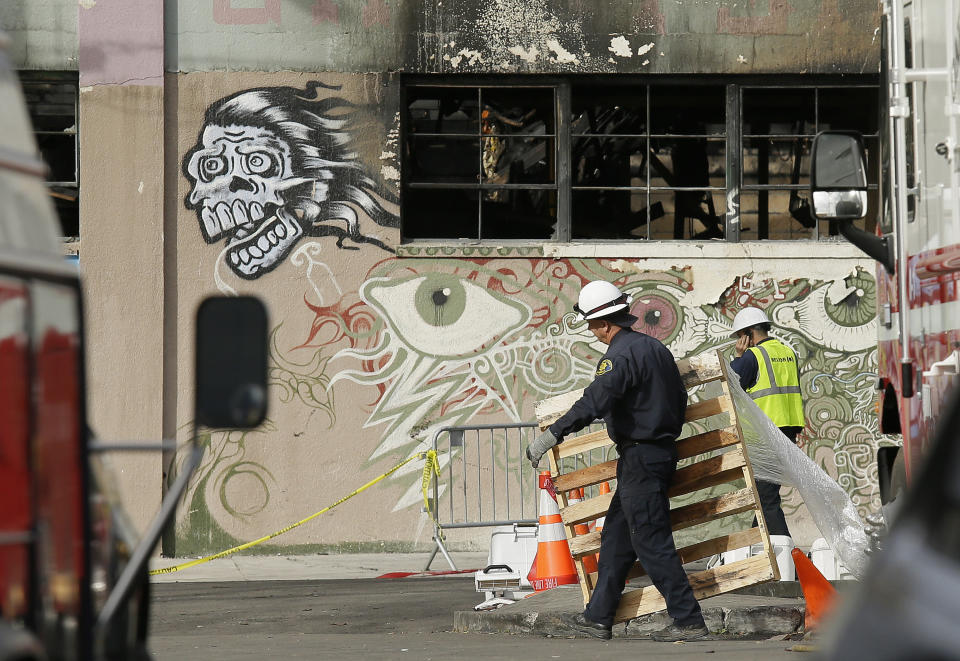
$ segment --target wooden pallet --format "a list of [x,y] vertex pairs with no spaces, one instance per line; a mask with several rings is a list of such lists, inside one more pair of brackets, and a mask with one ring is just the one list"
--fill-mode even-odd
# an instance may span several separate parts
[[[688,575],[697,600],[755,584],[779,579],[778,566],[766,527],[747,452],[727,384],[727,369],[720,352],[677,361],[686,389],[718,380],[722,393],[714,398],[688,405],[686,412],[686,422],[700,421],[719,414],[728,414],[728,425],[682,437],[677,443],[679,460],[695,458],[694,462],[676,470],[669,492],[671,499],[728,483],[741,482],[733,491],[714,496],[702,493],[686,499],[692,501],[670,509],[673,532],[751,510],[758,521],[757,526],[677,548],[684,564],[723,552],[762,543],[765,553]],[[613,445],[604,430],[566,439],[549,453],[553,479],[571,552],[575,561],[585,604],[590,600],[598,574],[585,572],[582,559],[599,551],[600,532],[577,535],[573,526],[597,519],[605,514],[614,492],[594,497],[568,506],[568,491],[614,480],[617,460],[606,461],[563,473],[560,469],[562,459],[579,455],[578,464],[589,464],[589,451]],[[634,589],[628,588],[621,600],[615,620],[619,622],[665,609],[664,599],[652,584]],[[544,429],[566,412],[582,393],[582,389],[537,402],[535,409],[540,428]],[[627,578],[632,579],[646,574],[638,562]]]

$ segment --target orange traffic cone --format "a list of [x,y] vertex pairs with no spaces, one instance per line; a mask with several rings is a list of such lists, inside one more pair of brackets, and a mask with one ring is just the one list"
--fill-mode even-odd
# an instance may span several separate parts
[[800,582],[806,603],[806,607],[804,627],[807,631],[814,629],[831,609],[833,605],[837,594],[836,590],[800,549],[794,548],[791,552],[799,582]]
[[[598,487],[599,495],[604,495],[610,493],[611,490],[608,482],[603,482]],[[605,520],[605,516],[598,518],[595,523],[594,530],[598,532],[601,532],[603,528]],[[599,561],[599,552],[594,557],[597,564]]]
[[[597,559],[593,554],[591,556],[584,556],[581,560],[583,567],[585,573],[597,572]],[[584,496],[584,491],[580,488],[570,490],[570,496],[568,499],[568,506],[582,501]],[[578,535],[588,534],[590,531],[589,525],[584,523],[574,525],[574,532]]]
[[539,524],[537,552],[527,577],[536,592],[567,584],[578,583],[578,577],[565,535],[551,477],[549,471],[540,471],[538,485],[540,489],[539,508]]

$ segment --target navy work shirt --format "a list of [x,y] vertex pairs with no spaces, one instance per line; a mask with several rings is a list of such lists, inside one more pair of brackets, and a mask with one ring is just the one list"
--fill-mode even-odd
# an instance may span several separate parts
[[[756,384],[759,374],[759,367],[754,352],[747,350],[740,356],[731,361],[730,366],[739,377],[740,384],[744,391]],[[768,337],[758,343],[758,345],[772,338]]]
[[606,353],[598,365],[595,379],[585,390],[583,395],[567,413],[549,427],[554,436],[561,441],[567,435],[580,430],[599,417],[605,421],[609,436],[619,446],[640,443],[645,449],[645,456],[652,460],[676,460],[675,442],[684,423],[687,395],[673,356],[660,341],[645,334],[624,328],[613,337]]

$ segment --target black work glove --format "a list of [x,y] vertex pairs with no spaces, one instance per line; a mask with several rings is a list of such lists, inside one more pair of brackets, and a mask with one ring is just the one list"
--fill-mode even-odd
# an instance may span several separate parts
[[531,462],[534,469],[538,468],[541,457],[551,448],[558,444],[558,440],[548,428],[540,434],[534,441],[530,443],[526,449],[526,456]]

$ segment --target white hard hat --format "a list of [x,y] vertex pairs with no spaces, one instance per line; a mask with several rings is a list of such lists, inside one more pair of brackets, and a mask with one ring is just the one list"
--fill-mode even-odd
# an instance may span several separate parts
[[733,323],[731,336],[735,336],[738,331],[760,324],[766,323],[770,323],[769,319],[764,311],[755,307],[747,307],[738,312],[735,317]]
[[581,321],[606,317],[627,308],[632,301],[632,297],[623,293],[612,283],[605,281],[593,281],[586,284],[581,290],[577,304],[573,308],[577,315],[577,320]]

